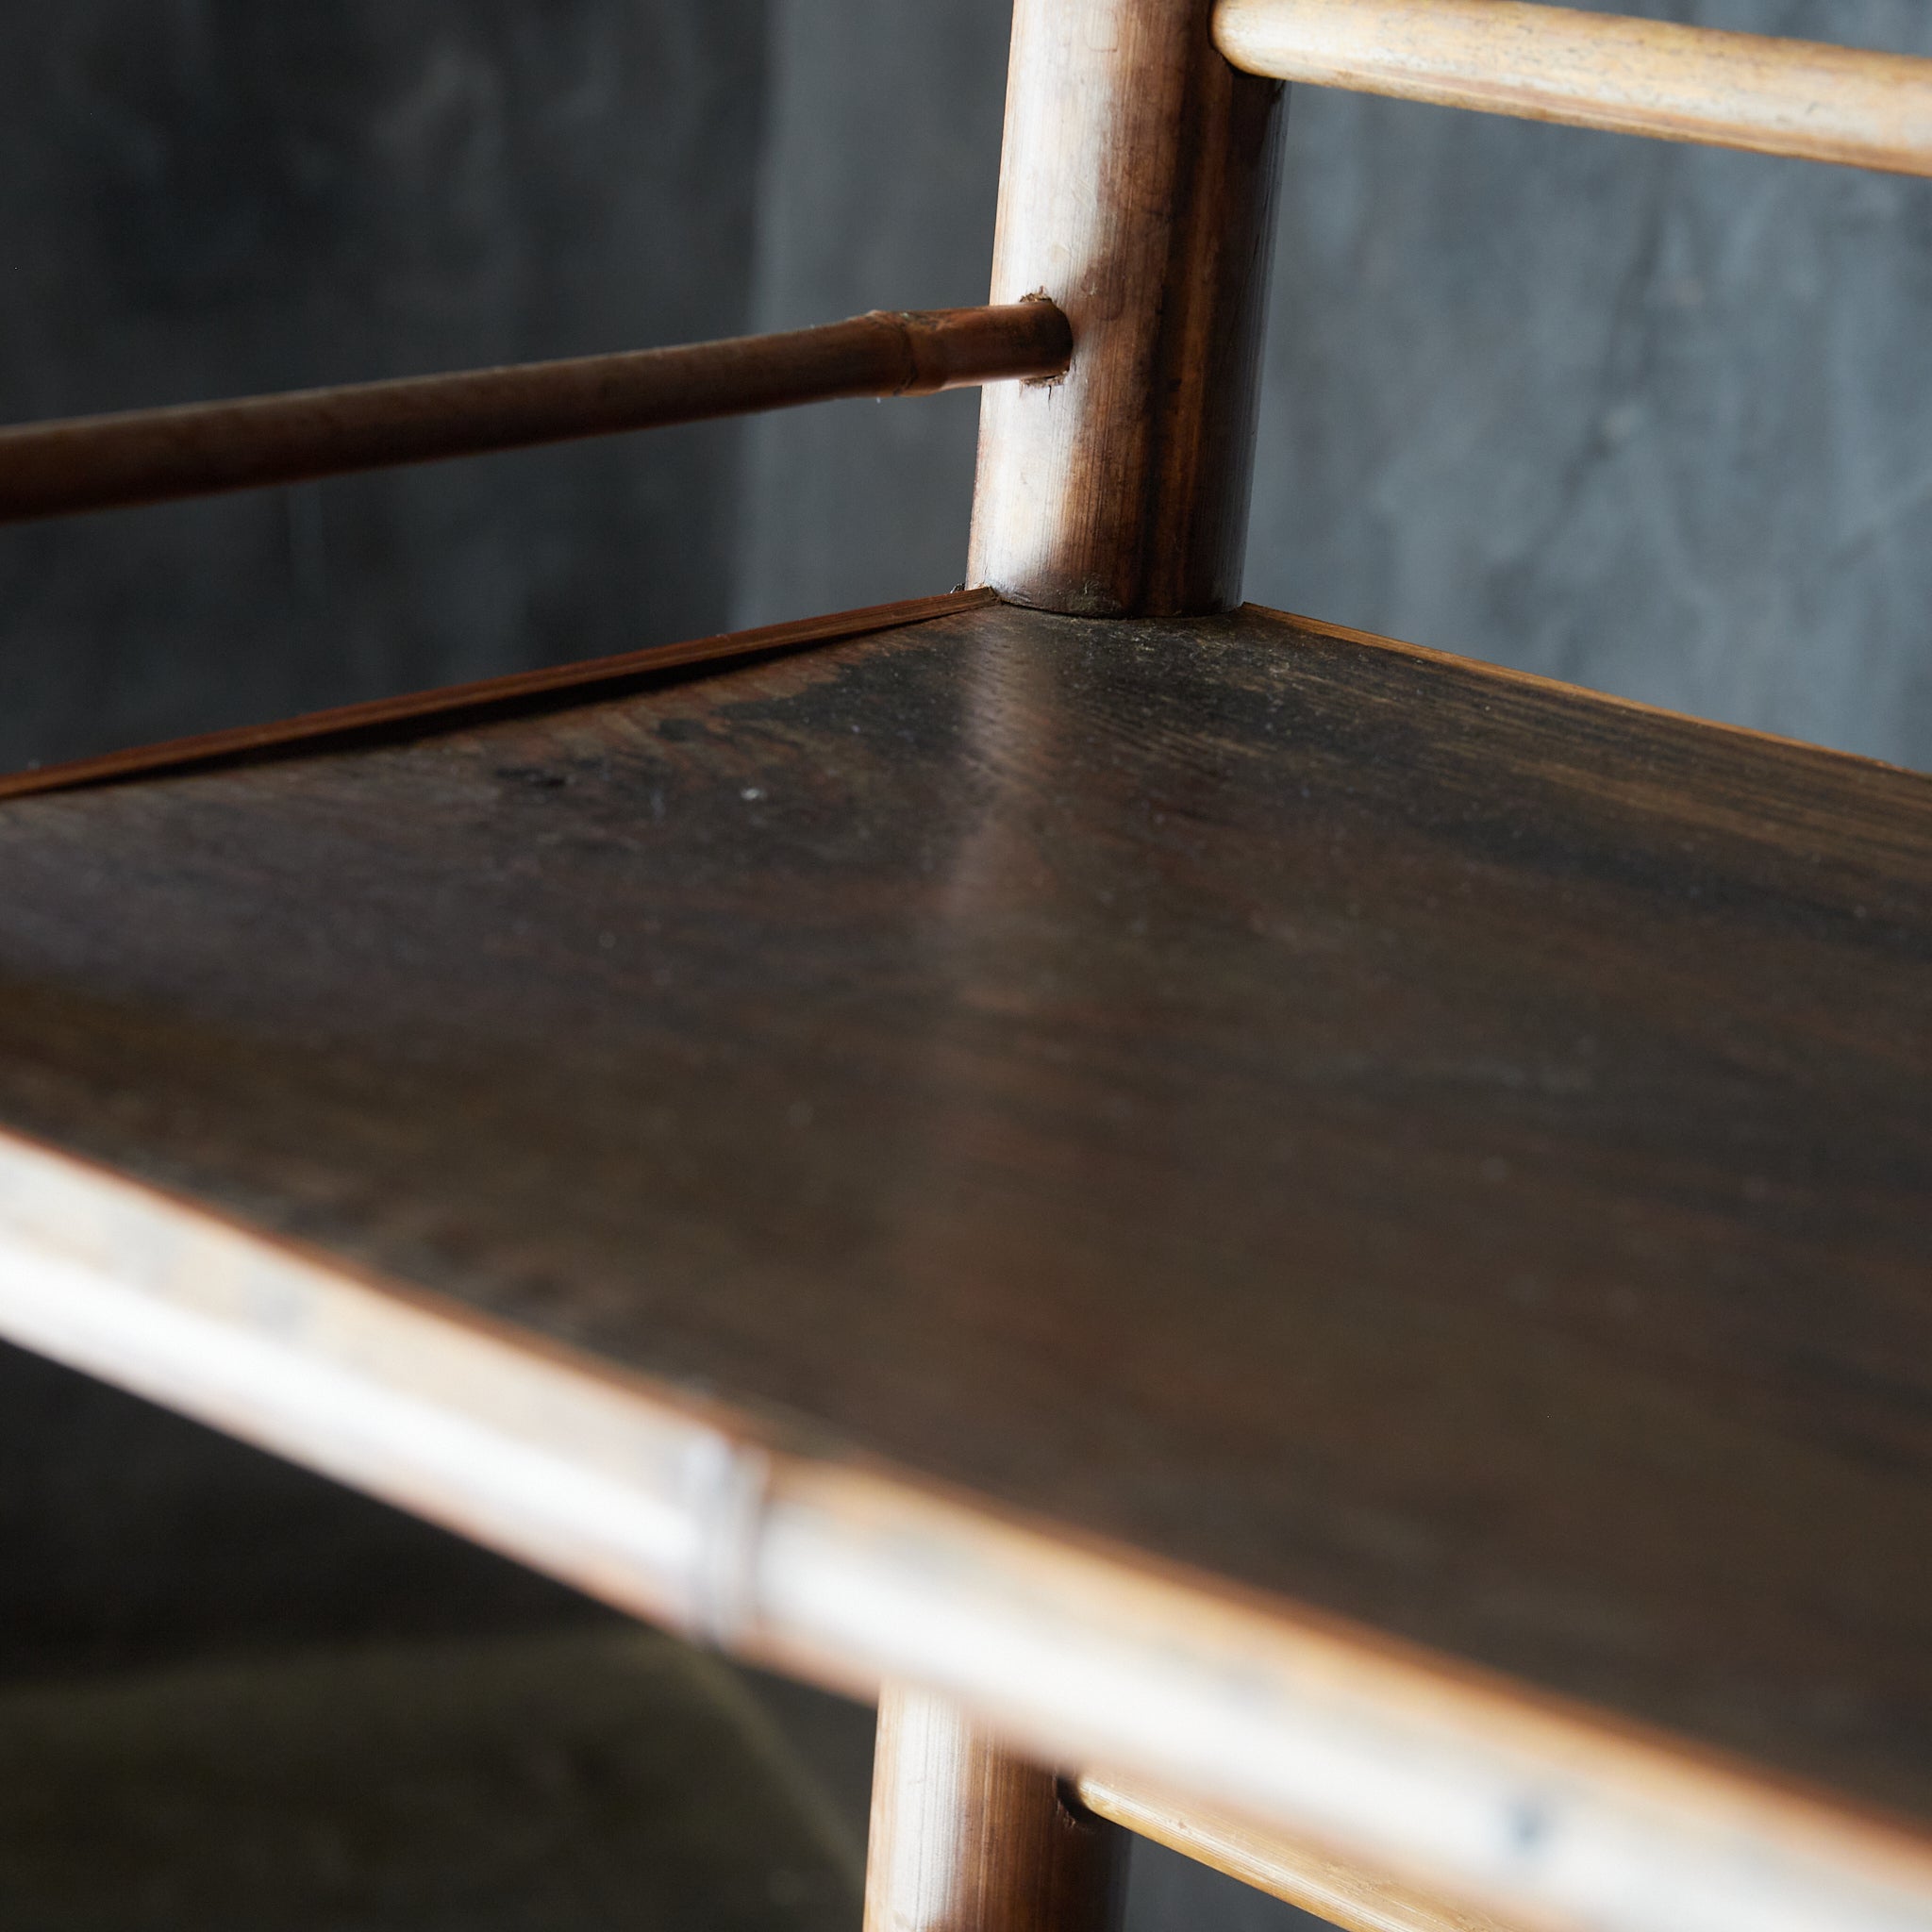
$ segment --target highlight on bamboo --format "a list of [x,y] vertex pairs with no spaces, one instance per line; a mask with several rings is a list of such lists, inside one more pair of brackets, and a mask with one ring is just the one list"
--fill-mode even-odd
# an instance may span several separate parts
[[1231,62],[1251,74],[1503,114],[1912,175],[1932,176],[1932,59],[1574,9],[1535,0],[1220,0],[1215,18],[1215,41]]
[[1004,380],[1051,378],[1067,369],[1073,347],[1070,324],[1050,301],[936,311],[874,311],[846,321],[779,334],[16,426],[0,431],[0,524],[322,478],[355,471],[489,453],[844,398],[915,395]]

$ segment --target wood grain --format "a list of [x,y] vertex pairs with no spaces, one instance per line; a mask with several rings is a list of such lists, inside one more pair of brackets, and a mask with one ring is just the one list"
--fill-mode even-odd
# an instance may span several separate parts
[[864,1919],[866,1932],[1118,1932],[1124,1900],[1126,1838],[1116,1826],[1068,1806],[1057,1773],[1014,1753],[954,1704],[926,1692],[896,1684],[886,1688],[880,1701]]
[[1255,434],[1260,340],[1282,120],[1279,87],[1233,72],[1210,42],[1208,0],[1021,0],[1015,9],[993,279],[996,303],[1043,291],[1068,314],[1076,348],[1066,377],[990,393],[983,399],[970,577],[1019,604],[1093,615],[1218,611],[1239,601]]
[[1090,1771],[1077,1780],[1077,1792],[1085,1807],[1128,1831],[1152,1840],[1294,1906],[1346,1932],[1517,1932],[1517,1928],[1481,1909],[1424,1892],[1307,1839],[1257,1826],[1247,1818],[1171,1794],[1135,1778]]
[[139,776],[241,761],[298,747],[342,746],[348,741],[388,741],[457,722],[479,722],[493,712],[545,703],[579,703],[656,682],[674,670],[778,652],[888,629],[995,601],[990,591],[970,590],[690,641],[330,708],[325,711],[225,729],[0,775],[0,799],[124,781]]
[[1215,39],[1230,62],[1252,74],[1534,119],[1920,175],[1932,175],[1932,59],[1599,13],[1522,0],[1220,0],[1214,18]]
[[921,312],[874,311],[852,320],[779,334],[0,428],[0,524],[315,479],[355,471],[495,452],[855,396],[917,395],[1007,379],[1049,377],[1064,370],[1072,348],[1067,323],[1047,302],[1035,301],[992,308]]
[[[1046,1762],[1115,1766],[1457,1896],[1633,1931],[1924,1926],[1932,1879],[1874,1807],[1923,1840],[1932,1814],[1932,1443],[1926,1439],[1932,783],[1252,610],[1197,623],[1093,623],[986,605],[909,627],[440,734],[13,801],[0,814],[0,1122],[92,1166],[58,1187],[11,1141],[0,1316],[9,1333],[285,1448],[603,1591],[828,1682],[929,1684]],[[603,1407],[568,1391],[592,1372],[616,1390]]]

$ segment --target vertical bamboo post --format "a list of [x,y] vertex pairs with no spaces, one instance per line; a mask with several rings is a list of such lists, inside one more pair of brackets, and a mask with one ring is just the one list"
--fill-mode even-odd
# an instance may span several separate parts
[[942,1698],[891,1686],[881,1698],[865,1905],[865,1932],[1117,1932],[1124,1892],[1125,1834],[1118,1827],[1068,1806],[1055,1774],[1014,1756]]
[[1279,87],[1232,69],[1211,42],[1212,0],[1016,0],[993,280],[997,303],[1044,292],[1069,315],[1076,347],[1066,377],[989,392],[983,401],[970,578],[1026,606],[1093,616],[1199,614],[1239,602],[1282,110]]

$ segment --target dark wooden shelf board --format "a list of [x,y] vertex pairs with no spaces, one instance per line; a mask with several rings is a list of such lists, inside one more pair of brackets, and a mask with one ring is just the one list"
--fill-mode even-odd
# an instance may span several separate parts
[[[128,1177],[427,1319],[661,1398],[802,1471],[862,1470],[1151,1575],[1465,1691],[1486,1711],[1537,1710],[1538,1804],[1622,1771],[1548,1739],[1624,1736],[1716,1781],[1928,1830],[1932,1790],[1932,782],[1251,609],[1198,623],[1084,622],[983,604],[870,635],[524,713],[415,720],[390,741],[302,746],[0,806],[0,1121],[19,1138]],[[839,1648],[746,1582],[711,1579],[699,1622],[823,1675],[920,1668],[917,1631]],[[218,1400],[0,1298],[14,1332],[383,1488],[382,1465]],[[1477,1875],[1521,1904],[1565,1897],[1538,1812]],[[299,1356],[307,1331],[268,1291],[230,1295],[220,1320]],[[612,1568],[491,1521],[476,1530],[624,1599]],[[0,1186],[0,1223],[73,1242],[19,1176]],[[1847,1906],[1841,1924],[1921,1924],[1926,1870],[1906,1858],[1902,1917]],[[1105,1716],[1038,1720],[1042,1740],[1114,1740]],[[461,1520],[464,1502],[394,1475],[389,1489]],[[1810,1842],[1773,1807],[1751,1844]]]

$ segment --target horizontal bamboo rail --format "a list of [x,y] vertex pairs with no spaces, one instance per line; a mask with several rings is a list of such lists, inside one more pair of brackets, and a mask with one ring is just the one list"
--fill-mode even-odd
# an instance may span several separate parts
[[1932,1842],[1860,1808],[1517,1684],[1076,1537],[1063,1539],[890,1469],[766,1431],[727,1405],[575,1353],[425,1291],[384,1279],[0,1128],[0,1334],[442,1524],[650,1621],[691,1632],[766,1667],[867,1698],[887,1679],[932,1686],[1039,1762],[1125,1768],[1174,1791],[1196,1821],[1224,1806],[1280,1833],[1331,1838],[1382,1871],[1425,1862],[1446,1890],[1494,1898],[1527,1928],[1588,1924],[1598,1932],[1899,1932],[1927,1924]]
[[1602,14],[1523,0],[1221,0],[1215,14],[1215,40],[1230,62],[1253,74],[1497,113],[1921,175],[1932,175],[1932,59]]
[[1340,1859],[1307,1840],[1254,1825],[1216,1807],[1174,1799],[1139,1779],[1093,1772],[1077,1779],[1077,1795],[1089,1811],[1292,1905],[1346,1932],[1520,1932],[1520,1928],[1476,1909],[1426,1895],[1401,1881]]
[[924,312],[881,312],[789,333],[0,428],[0,524],[320,478],[353,471],[487,453],[847,397],[913,395],[1008,378],[1048,378],[1066,370],[1072,351],[1071,326],[1050,301],[1026,301],[1005,306]]

